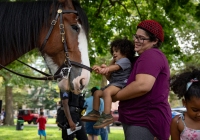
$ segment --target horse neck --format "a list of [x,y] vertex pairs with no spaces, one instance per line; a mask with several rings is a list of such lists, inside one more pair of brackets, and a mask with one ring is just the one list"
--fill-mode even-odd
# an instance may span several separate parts
[[49,18],[49,12],[48,12],[52,3],[53,2],[45,1],[46,2],[40,1],[42,2],[32,2],[32,4],[29,3],[31,2],[17,2],[7,3],[1,2],[0,5],[1,12],[0,17],[0,29],[0,64],[5,66],[11,63],[18,58],[36,47],[38,47],[38,36],[42,27],[44,23],[44,22],[48,22]]

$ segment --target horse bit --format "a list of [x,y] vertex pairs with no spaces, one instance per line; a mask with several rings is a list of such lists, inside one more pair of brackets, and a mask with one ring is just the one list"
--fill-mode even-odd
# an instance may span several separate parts
[[[59,23],[60,32],[62,40],[63,46],[64,46],[65,58],[63,65],[60,67],[54,75],[50,75],[43,72],[32,67],[33,66],[28,65],[25,63],[19,60],[18,61],[23,64],[42,74],[46,76],[47,77],[33,77],[21,74],[13,71],[1,65],[0,66],[9,71],[13,73],[22,77],[29,78],[29,79],[42,80],[56,80],[62,78],[68,79],[72,65],[73,65],[84,68],[85,69],[91,72],[92,72],[92,69],[89,67],[80,63],[73,61],[72,62],[69,58],[67,47],[66,38],[64,29],[63,18],[63,14],[68,13],[73,13],[77,15],[78,13],[77,11],[73,10],[62,10],[61,4],[57,11],[57,13],[55,19],[51,21],[51,26],[44,40],[42,45],[41,46],[40,52],[42,53],[49,38],[53,29],[57,22],[59,15],[60,17],[60,25]],[[43,57],[44,59],[44,56]]]

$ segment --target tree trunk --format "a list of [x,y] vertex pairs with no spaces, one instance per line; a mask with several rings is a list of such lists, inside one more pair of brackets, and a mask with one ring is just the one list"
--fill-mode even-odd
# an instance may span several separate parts
[[11,86],[6,86],[5,89],[5,112],[6,110],[5,124],[3,125],[14,125],[14,121],[13,112],[14,114],[13,105],[13,95],[12,91],[13,87]]

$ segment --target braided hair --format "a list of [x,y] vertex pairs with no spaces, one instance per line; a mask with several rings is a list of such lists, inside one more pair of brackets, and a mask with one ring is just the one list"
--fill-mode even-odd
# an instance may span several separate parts
[[198,69],[194,69],[191,71],[188,70],[176,75],[175,75],[172,77],[171,78],[170,86],[172,91],[179,97],[179,99],[184,97],[186,101],[188,101],[193,97],[195,97],[200,98],[200,70]]

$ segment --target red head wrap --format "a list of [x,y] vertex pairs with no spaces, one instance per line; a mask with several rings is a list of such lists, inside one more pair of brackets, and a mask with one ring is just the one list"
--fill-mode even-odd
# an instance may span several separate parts
[[138,24],[137,28],[140,28],[145,30],[151,33],[157,37],[162,43],[164,40],[164,33],[162,27],[157,21],[151,20],[146,20],[142,21],[142,22]]

